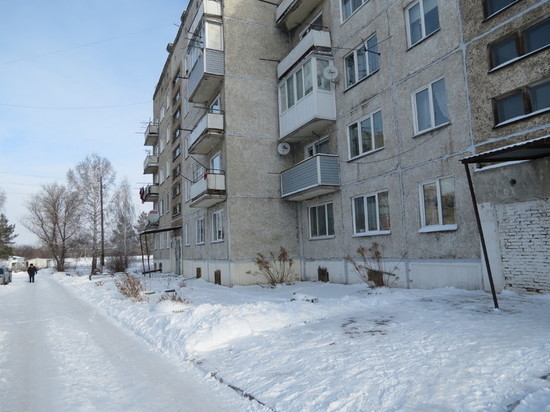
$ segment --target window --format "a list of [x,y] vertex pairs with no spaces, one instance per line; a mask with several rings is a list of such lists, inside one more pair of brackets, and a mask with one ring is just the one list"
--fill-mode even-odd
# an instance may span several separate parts
[[420,0],[409,7],[406,11],[409,44],[409,46],[413,46],[439,29],[439,22],[437,0]]
[[180,138],[181,134],[181,130],[180,128],[176,128],[173,132],[173,142],[175,142]]
[[550,79],[541,83],[516,90],[504,96],[500,97],[494,99],[495,123],[497,125],[510,120],[518,119],[550,109]]
[[210,168],[213,173],[220,173],[221,171],[221,155],[218,153],[211,158],[210,163]]
[[218,94],[212,102],[209,107],[209,112],[212,113],[218,114],[222,113],[221,106],[221,96]]
[[326,204],[320,205],[309,208],[310,238],[324,238],[334,236],[334,226],[333,203],[328,203]]
[[190,191],[191,183],[187,180],[185,180],[184,185],[184,198],[185,202],[188,202],[190,199]]
[[342,21],[346,20],[348,18],[358,9],[369,0],[341,0],[341,9]]
[[550,18],[522,31],[517,32],[505,38],[491,44],[489,48],[491,63],[491,68],[497,67],[513,60],[519,57],[533,53],[550,45]]
[[309,157],[313,156],[317,154],[329,154],[330,152],[330,147],[329,140],[326,136],[325,138],[319,139],[314,142],[315,143],[310,144],[305,147],[305,157]]
[[358,48],[344,58],[344,62],[346,79],[346,87],[350,87],[365,78],[379,69],[377,36],[375,35],[370,38]]
[[[279,84],[279,97],[280,113],[284,112],[292,107],[313,91],[312,59],[309,59],[295,72],[287,77],[284,81]],[[323,69],[331,63],[327,60],[321,59],[315,59],[317,62],[317,84],[319,90],[331,90],[330,81],[322,76]]]
[[421,185],[420,190],[421,218],[421,231],[454,230],[457,228],[455,218],[455,205],[454,182],[454,178],[442,178],[434,181],[425,183]]
[[350,159],[366,154],[378,149],[383,148],[384,144],[383,128],[381,111],[378,111],[364,119],[348,126],[349,153]]
[[189,226],[189,222],[185,222],[184,227],[184,240],[185,246],[190,246]]
[[519,0],[484,0],[484,6],[485,16],[488,17],[500,11],[517,2]]
[[181,148],[179,144],[173,151],[173,160],[177,159],[180,155],[181,153]]
[[370,195],[360,196],[353,199],[352,207],[353,213],[354,235],[376,234],[384,234],[389,233],[390,227],[390,220],[388,196],[387,190]]
[[448,117],[446,92],[444,79],[440,79],[427,87],[415,93],[413,97],[413,105],[415,113],[414,119],[415,135],[445,124],[449,122]]
[[181,214],[181,205],[179,202],[173,206],[172,210],[172,214],[173,216],[177,216]]
[[224,236],[222,216],[222,213],[223,212],[219,211],[212,214],[212,242],[220,242],[224,240]]
[[174,179],[181,175],[181,164],[178,164],[174,169],[173,167],[172,174],[172,178]]
[[317,31],[323,30],[324,27],[323,22],[323,16],[320,12],[317,16],[312,19],[305,29],[304,29],[300,32],[299,37],[300,40],[304,38],[310,30],[319,30]]
[[204,218],[198,218],[196,221],[196,244],[204,244],[205,242],[204,222]]
[[180,181],[172,186],[172,196],[173,198],[177,196],[181,193],[181,188]]

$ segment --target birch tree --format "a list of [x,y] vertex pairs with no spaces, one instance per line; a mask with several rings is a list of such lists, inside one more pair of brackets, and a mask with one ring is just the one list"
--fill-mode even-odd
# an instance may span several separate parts
[[96,271],[97,267],[97,260],[101,255],[103,238],[102,233],[104,226],[104,214],[103,205],[106,205],[110,188],[113,186],[116,174],[110,161],[95,154],[88,156],[73,169],[70,169],[67,174],[67,179],[71,190],[77,192],[79,209],[81,210],[82,216],[83,229],[85,233],[84,239],[88,239],[89,244],[88,246],[92,256],[92,273]]

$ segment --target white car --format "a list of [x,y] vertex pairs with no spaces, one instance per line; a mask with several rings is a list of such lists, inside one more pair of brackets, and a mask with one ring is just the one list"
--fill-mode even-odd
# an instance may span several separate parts
[[5,284],[3,285],[10,283],[12,280],[12,274],[10,270],[8,268],[4,267],[0,267],[0,285]]

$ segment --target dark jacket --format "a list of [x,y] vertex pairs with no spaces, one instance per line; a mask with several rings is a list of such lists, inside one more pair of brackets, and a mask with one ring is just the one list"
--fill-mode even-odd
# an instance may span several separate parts
[[30,266],[27,271],[27,272],[30,276],[34,276],[37,272],[38,271],[36,267],[34,266]]

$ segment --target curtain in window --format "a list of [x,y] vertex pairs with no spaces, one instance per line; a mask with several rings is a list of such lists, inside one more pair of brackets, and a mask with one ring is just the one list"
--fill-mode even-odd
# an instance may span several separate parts
[[358,131],[358,126],[355,122],[355,124],[349,126],[348,130],[349,136],[350,152],[351,158],[359,155]]
[[367,197],[367,208],[368,230],[370,231],[377,231],[378,229],[377,213],[376,200],[376,196],[371,196]]
[[432,85],[433,102],[434,110],[434,116],[435,126],[437,126],[448,122],[447,100],[446,98],[445,83],[443,78]]
[[368,58],[368,66],[369,73],[373,73],[374,71],[378,70],[379,66],[379,61],[378,57],[380,57],[375,53],[378,53],[378,45],[377,38],[378,37],[374,36],[367,40]]
[[355,226],[355,234],[366,232],[364,201],[364,197],[359,197],[354,199]]
[[417,119],[418,131],[422,131],[431,127],[431,120],[429,102],[429,96],[428,89],[424,89],[416,94],[416,111]]
[[324,69],[328,67],[329,63],[327,60],[319,59],[317,59],[317,82],[319,90],[323,90],[330,91],[331,87],[330,84],[330,80],[326,78],[323,74]]
[[379,218],[380,230],[390,230],[390,216],[389,209],[388,192],[382,192],[378,194],[379,212]]
[[307,95],[312,92],[313,88],[313,82],[311,66],[311,60],[309,60],[304,64],[303,68],[304,86],[304,95]]
[[439,225],[438,204],[436,183],[423,184],[423,196],[424,208],[425,224],[426,226],[435,225]]
[[380,111],[373,114],[374,137],[374,147],[376,148],[380,148],[384,146],[383,125],[381,111]]
[[355,75],[355,57],[353,53],[348,56],[345,59],[346,81],[347,86],[350,86],[356,83]]
[[410,39],[411,44],[415,44],[423,37],[422,33],[421,18],[420,5],[421,4],[417,3],[408,10],[409,19],[409,23]]
[[372,143],[372,135],[371,122],[371,118],[369,117],[361,122],[361,136],[362,148],[361,146],[362,153],[365,153],[370,151],[373,150]]
[[455,207],[454,184],[454,179],[451,178],[441,179],[440,184],[442,212],[443,225],[455,224]]

